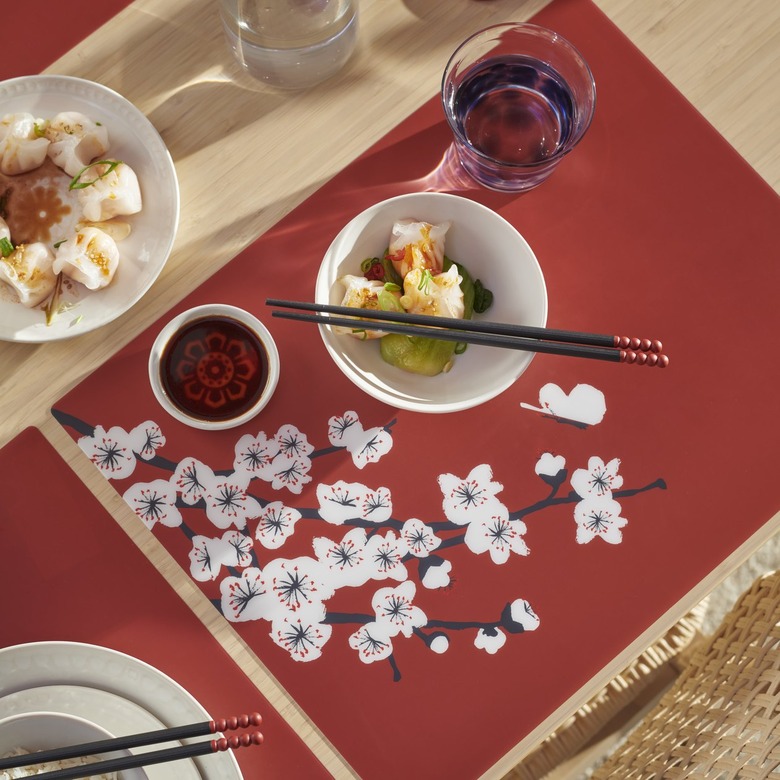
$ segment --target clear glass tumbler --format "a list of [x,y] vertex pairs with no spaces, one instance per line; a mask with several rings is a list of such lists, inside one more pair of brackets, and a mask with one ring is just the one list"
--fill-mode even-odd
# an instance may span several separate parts
[[220,12],[228,42],[237,60],[250,75],[274,87],[284,89],[302,89],[323,81],[340,70],[354,51],[357,41],[358,15],[357,0],[219,0]]
[[454,52],[445,68],[442,84],[442,99],[445,115],[454,135],[454,145],[463,168],[480,184],[494,190],[516,192],[531,189],[546,179],[563,159],[580,141],[590,125],[595,110],[596,94],[594,78],[586,61],[571,43],[554,31],[528,23],[503,23],[479,31],[464,41]]

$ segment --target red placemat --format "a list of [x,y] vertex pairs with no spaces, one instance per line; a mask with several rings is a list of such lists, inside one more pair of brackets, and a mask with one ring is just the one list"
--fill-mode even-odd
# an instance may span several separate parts
[[[453,415],[429,416],[393,410],[356,390],[331,363],[313,329],[269,319],[263,298],[310,299],[319,261],[338,230],[364,207],[395,194],[424,189],[457,189],[443,163],[451,139],[435,97],[58,403],[55,415],[311,717],[363,777],[476,777],[512,748],[765,523],[780,506],[774,482],[778,369],[756,335],[776,330],[778,197],[589,0],[556,0],[534,19],[571,39],[591,64],[599,88],[596,118],[584,141],[545,185],[520,197],[474,189],[460,192],[497,210],[524,234],[542,264],[550,294],[550,326],[661,338],[673,362],[663,371],[539,355],[515,386],[482,407]],[[165,321],[182,309],[208,302],[232,303],[256,313],[271,329],[282,354],[282,379],[272,402],[257,420],[233,432],[203,433],[176,424],[155,404],[145,373],[149,347]]]
[[4,561],[0,571],[0,589],[4,595],[0,647],[40,641],[73,641],[103,646],[129,654],[157,668],[187,689],[216,718],[258,710],[263,717],[264,746],[235,752],[245,780],[261,777],[329,777],[328,773],[133,543],[39,432],[29,427],[0,451],[0,470],[3,499],[0,509],[0,532]]

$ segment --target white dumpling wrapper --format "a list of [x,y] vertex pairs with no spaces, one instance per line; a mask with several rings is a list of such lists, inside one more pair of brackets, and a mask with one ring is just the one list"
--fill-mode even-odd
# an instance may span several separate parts
[[53,255],[50,249],[42,242],[19,245],[8,257],[0,259],[0,279],[10,285],[16,292],[21,303],[28,308],[36,306],[50,296],[56,284],[56,275],[53,270]]
[[404,279],[404,293],[401,299],[401,303],[405,310],[410,313],[463,319],[465,312],[464,294],[460,286],[462,278],[454,264],[445,272],[434,276],[419,268],[412,269]]
[[25,173],[40,167],[45,159],[50,141],[36,132],[36,126],[41,127],[43,123],[36,119],[32,114],[26,113],[6,114],[0,122],[0,172],[9,176]]
[[93,182],[88,186],[78,189],[78,197],[84,220],[90,222],[100,222],[119,215],[131,215],[142,210],[142,198],[140,188],[136,174],[127,164],[121,162],[107,174],[110,165],[106,164],[94,165],[81,176],[80,182]]
[[82,284],[90,290],[105,288],[112,280],[119,264],[120,254],[115,241],[106,233],[94,227],[83,227],[73,236],[58,246],[53,264],[53,270],[55,274],[61,273]]
[[50,142],[47,153],[51,160],[71,177],[75,177],[83,168],[106,153],[109,147],[108,133],[107,128],[79,112],[61,112],[52,119],[45,132],[46,137]]
[[396,271],[403,280],[413,268],[429,269],[433,274],[439,274],[443,268],[445,236],[451,224],[447,222],[436,225],[421,221],[411,220],[402,220],[393,224],[388,249],[388,255]]
[[[358,309],[379,310],[378,294],[384,290],[384,283],[379,280],[369,280],[362,276],[352,275],[346,275],[339,278],[337,282],[345,287],[345,293],[340,305]],[[368,329],[357,332],[353,328],[334,326],[333,330],[338,333],[351,335],[362,340],[375,339],[386,334],[381,331]]]

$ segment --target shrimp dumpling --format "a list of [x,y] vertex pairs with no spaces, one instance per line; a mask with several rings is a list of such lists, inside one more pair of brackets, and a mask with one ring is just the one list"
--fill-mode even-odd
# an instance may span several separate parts
[[[381,308],[378,295],[384,291],[384,283],[379,280],[369,280],[362,276],[352,275],[345,275],[337,281],[345,287],[345,292],[341,305],[358,309],[377,310]],[[333,326],[335,332],[352,335],[363,340],[378,338],[384,335],[383,331],[373,330],[363,330],[357,331],[350,328]]]
[[10,285],[16,292],[21,303],[28,308],[34,307],[50,296],[56,284],[56,275],[53,269],[53,254],[45,244],[37,242],[17,246],[7,257],[0,258],[0,279]]
[[411,313],[462,319],[465,314],[465,305],[464,296],[461,286],[462,278],[458,272],[457,266],[453,263],[447,271],[434,276],[426,270],[418,268],[411,270],[404,279],[404,293],[400,301],[405,310]]
[[427,269],[434,274],[441,273],[443,266],[445,236],[450,226],[449,222],[436,225],[414,220],[402,220],[393,225],[387,254],[399,276],[403,279],[413,268]]
[[71,177],[75,177],[82,169],[108,150],[109,142],[107,128],[79,112],[61,112],[52,119],[45,131],[45,136],[50,142],[47,153],[51,160]]
[[137,177],[134,171],[123,162],[112,161],[93,165],[81,175],[79,182],[78,197],[84,219],[89,222],[98,222],[107,220],[119,215],[129,215],[139,212],[142,207],[142,197]]
[[41,166],[45,159],[50,141],[41,134],[43,123],[28,113],[6,114],[0,122],[0,172],[9,176],[25,173]]
[[119,263],[119,251],[115,241],[106,233],[94,227],[83,227],[71,238],[60,244],[57,249],[53,264],[54,274],[62,273],[93,291],[107,286],[112,280]]

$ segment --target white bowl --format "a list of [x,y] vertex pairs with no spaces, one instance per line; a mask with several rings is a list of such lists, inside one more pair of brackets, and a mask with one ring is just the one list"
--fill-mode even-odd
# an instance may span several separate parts
[[[164,409],[176,419],[192,427],[208,430],[220,430],[236,427],[255,417],[269,402],[277,386],[280,372],[280,364],[278,351],[270,332],[257,318],[240,308],[222,304],[208,304],[187,310],[170,321],[162,330],[156,339],[150,352],[148,366],[150,382],[155,396]],[[188,410],[175,402],[166,385],[164,377],[167,348],[183,331],[201,321],[206,322],[216,320],[229,321],[242,327],[244,333],[253,343],[259,355],[263,355],[265,376],[255,391],[249,391],[250,383],[237,371],[231,374],[215,375],[212,379],[207,372],[212,368],[218,372],[221,365],[227,373],[232,371],[230,353],[227,358],[220,356],[218,348],[214,350],[217,360],[210,361],[206,357],[196,365],[206,380],[210,382],[215,401],[212,405],[213,412]],[[227,415],[223,411],[231,399],[245,392],[252,402],[235,413]],[[217,405],[224,402],[224,406]]]
[[[31,712],[7,717],[0,721],[0,756],[4,756],[19,749],[32,753],[38,751],[108,739],[114,736],[100,726],[85,719],[64,713],[48,712]],[[118,774],[121,780],[146,780],[147,774],[141,769],[127,769]],[[115,757],[129,755],[129,751],[114,751],[109,754],[101,754],[99,758]],[[16,770],[5,770],[11,772]]]
[[[383,255],[387,247],[393,222],[410,217],[431,223],[452,222],[445,239],[445,252],[452,261],[462,264],[474,280],[479,279],[494,295],[494,303],[488,311],[476,318],[500,322],[545,327],[547,318],[547,294],[543,275],[534,253],[520,233],[500,215],[475,201],[455,195],[428,192],[403,195],[378,203],[358,215],[344,227],[327,250],[316,280],[315,299],[317,303],[340,304],[344,288],[335,281],[345,274],[360,274],[360,264],[365,258]],[[382,361],[377,340],[360,341],[348,335],[336,333],[328,326],[320,326],[321,336],[333,360],[349,379],[371,396],[400,409],[433,413],[454,412],[479,405],[495,397],[512,385],[531,363],[533,353],[470,344],[465,353],[457,356],[450,371],[434,377],[422,376],[406,372]]]

